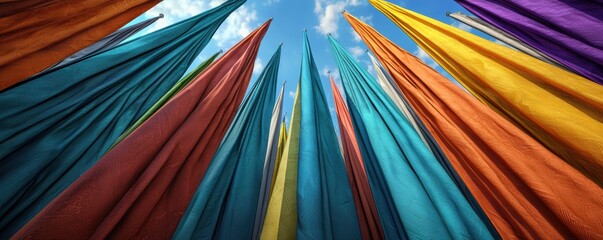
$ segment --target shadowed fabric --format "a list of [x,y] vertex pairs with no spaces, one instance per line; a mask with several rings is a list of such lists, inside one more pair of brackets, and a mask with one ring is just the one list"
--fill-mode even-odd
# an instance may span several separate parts
[[50,0],[33,7],[21,2],[12,7],[13,3],[0,3],[0,46],[0,91],[20,82],[37,73],[49,67],[117,30],[161,1],[159,0],[86,0],[75,3],[67,1]]
[[162,107],[180,91],[185,87],[193,80],[197,77],[208,67],[209,67],[221,52],[218,52],[211,56],[211,57],[200,64],[193,70],[187,74],[177,82],[156,102],[133,124],[113,143],[112,148],[128,136],[142,124]]
[[354,130],[349,112],[341,95],[332,78],[330,76],[331,87],[334,99],[335,106],[337,114],[344,160],[355,204],[362,236],[362,239],[385,239],[375,204],[366,173],[366,172]]
[[77,61],[84,58],[103,51],[110,49],[114,47],[138,32],[144,29],[159,19],[163,17],[161,14],[160,16],[152,18],[114,32],[89,46],[64,59],[55,65],[45,71],[64,66]]
[[101,158],[116,140],[122,134],[166,93],[179,80],[196,57],[207,44],[217,29],[230,13],[242,5],[244,1],[230,1],[221,6],[184,21],[142,37],[73,64],[39,75],[0,94],[0,105],[3,109],[0,113],[0,186],[4,187],[0,199],[0,229],[2,236],[10,236]]
[[285,143],[287,142],[288,137],[288,133],[285,124],[285,120],[283,115],[283,119],[282,122],[280,126],[280,130],[278,142],[278,146],[275,163],[274,166],[274,171],[272,175],[272,180],[270,194],[272,193],[274,187],[278,169],[279,169],[280,164],[284,150]]
[[423,49],[477,98],[531,135],[560,157],[603,187],[603,133],[603,105],[603,86],[519,52],[500,45],[387,2],[378,0],[370,0],[372,4],[386,15],[408,34]]
[[279,134],[282,130],[283,118],[282,109],[285,85],[283,84],[273,109],[272,116],[270,122],[270,128],[268,143],[262,172],[261,187],[260,189],[253,231],[253,239],[260,239],[261,230],[264,222],[270,194],[273,182],[273,177],[275,170],[276,159],[281,155],[278,155]]
[[251,239],[253,235],[253,230],[259,194],[261,186],[262,174],[268,141],[270,122],[275,100],[276,85],[281,51],[279,47],[243,101],[235,116],[233,121],[207,169],[205,174],[194,196],[190,202],[172,238],[177,239]]
[[603,219],[603,190],[579,172],[563,161],[515,126],[412,55],[397,46],[370,27],[348,14],[344,14],[346,18],[390,74],[397,85],[437,142],[456,171],[465,183],[500,235],[510,239],[565,239],[570,238],[597,239],[602,237],[603,229],[600,219]]
[[395,82],[383,67],[381,64],[379,64],[372,54],[368,53],[374,68],[379,84],[385,92],[401,111],[427,146],[447,173],[453,180],[456,185],[462,192],[464,196],[481,219],[487,226],[494,237],[500,239],[500,237],[497,233],[492,224],[467,187],[448,160],[445,154],[423,123],[406,98],[402,92],[396,87]]
[[407,119],[372,77],[333,37],[328,37],[339,68],[358,142],[369,177],[386,238],[391,239],[464,239],[468,238],[491,239],[498,233],[489,231],[487,222],[480,218],[446,171],[439,163]]
[[283,153],[276,171],[276,177],[269,201],[265,219],[260,238],[265,240],[282,239],[295,239],[296,235],[297,221],[297,198],[296,194],[297,188],[298,166],[299,137],[300,131],[300,105],[299,84],[294,99],[292,115],[290,120],[289,133],[283,148]]
[[344,239],[348,240],[361,238],[358,220],[351,191],[347,177],[344,163],[326,99],[317,68],[313,58],[306,31],[303,31],[303,39],[302,60],[300,77],[301,125],[299,141],[299,157],[297,191],[298,220],[297,227],[297,239]]
[[14,237],[18,239],[25,238],[124,239],[167,239],[171,237],[196,190],[227,129],[230,124],[247,88],[260,43],[269,25],[269,21],[236,45],[195,79],[163,107],[123,141],[117,145],[18,232]]
[[[603,21],[603,1],[597,0],[593,1],[573,0],[455,0],[461,5],[486,22],[506,32],[519,39],[528,45],[539,50],[585,77],[603,85],[603,36],[600,32]],[[573,79],[560,79],[570,83]]]

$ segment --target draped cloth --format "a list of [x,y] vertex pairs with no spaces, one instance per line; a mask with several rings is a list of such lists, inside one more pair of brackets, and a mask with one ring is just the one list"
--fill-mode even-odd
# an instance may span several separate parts
[[227,129],[243,97],[251,76],[259,45],[269,25],[268,21],[232,48],[221,58],[194,80],[122,142],[117,145],[16,234],[15,238],[55,238],[118,239],[147,238],[167,239],[171,237],[199,184]]
[[344,14],[346,18],[389,73],[437,142],[456,171],[465,183],[501,236],[513,239],[522,239],[601,238],[603,231],[600,221],[603,217],[603,193],[601,188],[588,179],[505,119],[412,55],[394,44],[369,26],[348,14]]
[[194,79],[200,75],[206,68],[210,66],[221,52],[216,53],[201,63],[194,69],[179,80],[156,102],[133,124],[117,139],[113,145],[114,146],[120,142],[128,136],[142,124],[162,107],[180,91],[190,83]]
[[110,34],[98,41],[68,57],[64,59],[58,63],[47,70],[61,67],[77,61],[84,58],[92,55],[112,48],[124,41],[135,34],[149,26],[158,20],[158,19],[163,17],[163,14],[143,21],[128,27],[122,28],[117,31]]
[[282,156],[276,169],[276,176],[270,196],[265,219],[260,238],[265,240],[282,239],[295,239],[296,235],[297,221],[297,197],[298,159],[300,128],[300,97],[298,84],[294,100],[289,129],[289,134],[283,147],[283,151]]
[[417,238],[422,239],[453,239],[459,236],[471,236],[477,239],[493,239],[497,233],[488,231],[487,223],[481,219],[443,167],[439,163],[410,123],[373,78],[333,37],[328,37],[339,68],[360,150],[366,167],[386,238],[391,239]]
[[[172,238],[177,239],[252,239],[255,217],[261,184],[263,167],[268,143],[270,122],[272,111],[274,107],[276,86],[281,50],[280,46],[256,81],[238,109],[233,121],[207,169],[205,174],[194,196],[190,202]],[[232,231],[235,226],[237,231]]]
[[[159,0],[90,0],[75,2],[51,0],[31,5],[24,3],[0,3],[0,72],[0,91],[12,86],[49,67],[117,30],[161,1]],[[40,2],[36,0],[27,2]]]
[[481,220],[488,228],[493,237],[500,238],[496,232],[494,227],[465,184],[455,170],[438,144],[412,107],[402,92],[396,87],[395,82],[383,67],[374,57],[372,54],[368,53],[374,68],[375,73],[379,84],[386,94],[390,97],[397,107],[411,124],[415,130],[446,172],[453,180],[457,188],[461,190],[465,198],[470,204],[473,209],[479,216]]
[[499,45],[432,19],[383,1],[375,0],[370,2],[390,18],[401,28],[408,33],[410,37],[470,92],[484,103],[530,134],[556,154],[603,187],[603,133],[603,105],[603,87],[579,76],[533,58],[520,52]]
[[[285,85],[283,84],[273,109],[270,121],[270,128],[268,143],[263,166],[261,184],[255,218],[253,232],[253,239],[260,239],[261,229],[265,219],[268,203],[268,202],[272,187],[275,169],[275,165],[277,162],[277,158],[280,158],[280,154],[278,151],[278,147],[282,139],[278,136],[282,134],[286,135],[286,129],[284,129],[283,116],[282,109]],[[284,139],[287,136],[283,136]]]
[[[599,84],[603,84],[603,36],[600,32],[603,21],[603,1],[599,0],[591,1],[569,0],[457,0],[455,1],[486,22],[508,33],[562,63],[581,75]],[[560,81],[572,81],[572,78],[561,78]]]
[[279,169],[280,164],[284,150],[285,143],[287,142],[288,137],[288,133],[285,124],[285,117],[283,114],[283,119],[281,123],[280,128],[278,143],[278,147],[274,166],[274,171],[272,175],[272,180],[270,193],[272,193],[274,187],[278,169]]
[[125,131],[163,96],[182,77],[189,66],[209,41],[217,29],[230,13],[242,5],[244,1],[229,1],[218,7],[167,28],[149,34],[104,52],[56,70],[41,74],[0,94],[0,146],[0,185],[4,187],[0,198],[0,238],[10,236],[101,158],[121,134]]
[[303,35],[302,63],[301,67],[300,82],[301,117],[300,122],[301,126],[299,140],[299,156],[297,190],[297,209],[298,213],[297,232],[296,239],[357,239],[361,237],[358,220],[351,191],[347,177],[343,159],[341,154],[337,138],[318,71],[312,55],[306,30]]
[[375,204],[362,158],[354,130],[349,112],[342,97],[331,76],[330,77],[331,87],[337,114],[344,160],[354,200],[359,221],[360,228],[362,235],[362,239],[383,239],[385,238],[377,210]]

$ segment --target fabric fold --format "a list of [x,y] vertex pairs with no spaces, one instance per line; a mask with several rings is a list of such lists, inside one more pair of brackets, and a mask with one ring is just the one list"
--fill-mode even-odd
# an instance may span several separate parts
[[220,143],[217,139],[222,139],[227,130],[244,95],[251,76],[259,45],[268,28],[270,20],[232,48],[181,91],[170,101],[123,141],[117,145],[16,234],[14,238],[59,238],[116,239],[149,238],[166,239],[171,237],[197,188]]
[[162,0],[91,0],[75,3],[67,1],[53,0],[41,2],[36,1],[22,1],[18,3],[0,3],[0,53],[0,92],[49,67],[117,30],[160,2]]
[[26,82],[0,93],[0,105],[4,108],[0,113],[0,184],[4,189],[0,199],[0,238],[7,237],[14,233],[101,158],[118,138],[164,95],[182,77],[189,66],[207,44],[223,21],[244,2],[234,0],[166,28],[141,37],[101,53],[61,68],[38,75]]
[[421,139],[409,121],[370,75],[333,37],[329,36],[332,51],[336,59],[342,79],[352,120],[358,141],[377,206],[386,238],[391,239],[416,238],[423,239],[453,239],[469,236],[478,239],[494,239],[497,233],[488,229],[488,220],[479,217],[479,212],[474,209],[450,176]]
[[469,33],[381,0],[369,1],[379,10],[385,14],[414,40],[423,49],[473,95],[481,101],[524,130],[556,154],[601,186],[603,186],[603,134],[603,94],[603,87],[582,77],[533,58],[525,54],[494,43]]
[[[279,47],[250,90],[238,109],[234,119],[209,165],[172,238],[177,239],[251,239],[253,234],[264,164],[269,137],[270,121],[275,100],[275,95],[281,51]],[[232,230],[236,225],[236,231]]]
[[[505,0],[501,1],[485,0],[454,0],[458,3],[486,22],[521,40],[528,45],[541,51],[581,75],[599,84],[603,84],[603,34],[600,34],[600,30],[603,25],[603,2],[598,1],[536,0]],[[574,81],[570,78],[563,78],[559,81]]]
[[371,190],[361,154],[359,148],[349,112],[341,95],[331,75],[330,80],[339,126],[341,143],[343,151],[343,155],[348,176],[353,195],[362,235],[362,239],[385,239],[385,238],[373,196]]
[[300,121],[301,127],[299,141],[299,157],[297,190],[298,220],[296,238],[301,239],[359,239],[361,235],[350,186],[347,177],[343,159],[340,151],[334,149],[340,149],[318,70],[314,61],[306,30],[303,35],[302,60],[300,78],[300,98],[301,102]]
[[596,239],[602,237],[603,227],[598,223],[603,217],[603,193],[601,188],[563,161],[515,126],[412,55],[394,44],[366,24],[346,13],[344,16],[386,69],[443,151],[454,168],[491,221],[500,235],[507,238],[524,239],[552,239],[575,238]]

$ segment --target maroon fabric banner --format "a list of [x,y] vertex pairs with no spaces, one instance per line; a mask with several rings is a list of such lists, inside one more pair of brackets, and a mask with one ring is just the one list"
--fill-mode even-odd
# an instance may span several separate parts
[[350,114],[340,93],[331,76],[330,78],[331,86],[335,104],[339,126],[344,159],[345,164],[354,200],[363,239],[383,239],[385,238],[378,215],[377,210],[367,177],[365,168],[352,123]]
[[14,236],[14,238],[51,239],[65,238],[70,239],[170,239],[183,213],[186,209],[241,102],[249,82],[260,43],[270,24],[270,20],[234,47],[194,80],[163,107],[122,142],[116,146],[96,164],[43,210]]

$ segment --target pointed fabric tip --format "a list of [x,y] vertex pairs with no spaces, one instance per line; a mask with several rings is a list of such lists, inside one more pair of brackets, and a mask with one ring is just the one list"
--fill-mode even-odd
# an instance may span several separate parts
[[[501,235],[519,239],[528,238],[562,239],[567,238],[593,238],[593,236],[603,236],[603,228],[598,224],[603,217],[600,211],[589,211],[584,209],[600,209],[603,194],[601,188],[564,162],[539,143],[482,102],[471,96],[448,80],[366,24],[351,16],[345,16],[393,79],[435,139],[456,171]],[[546,186],[551,190],[543,193],[542,186]],[[440,102],[436,104],[428,99],[436,99]],[[559,193],[552,197],[549,192]],[[581,196],[577,203],[575,196]],[[585,233],[593,233],[589,237]]]
[[[198,186],[206,170],[220,143],[209,139],[223,139],[226,132],[243,97],[241,93],[247,89],[259,46],[268,28],[268,24],[264,24],[228,51],[128,137],[100,159],[98,162],[44,209],[13,237],[20,238],[59,238],[63,236],[84,236],[101,239],[112,237],[120,239],[129,239],[139,237],[141,233],[161,239],[170,239]],[[138,188],[144,191],[133,194]],[[74,209],[86,209],[82,211],[74,211]]]

